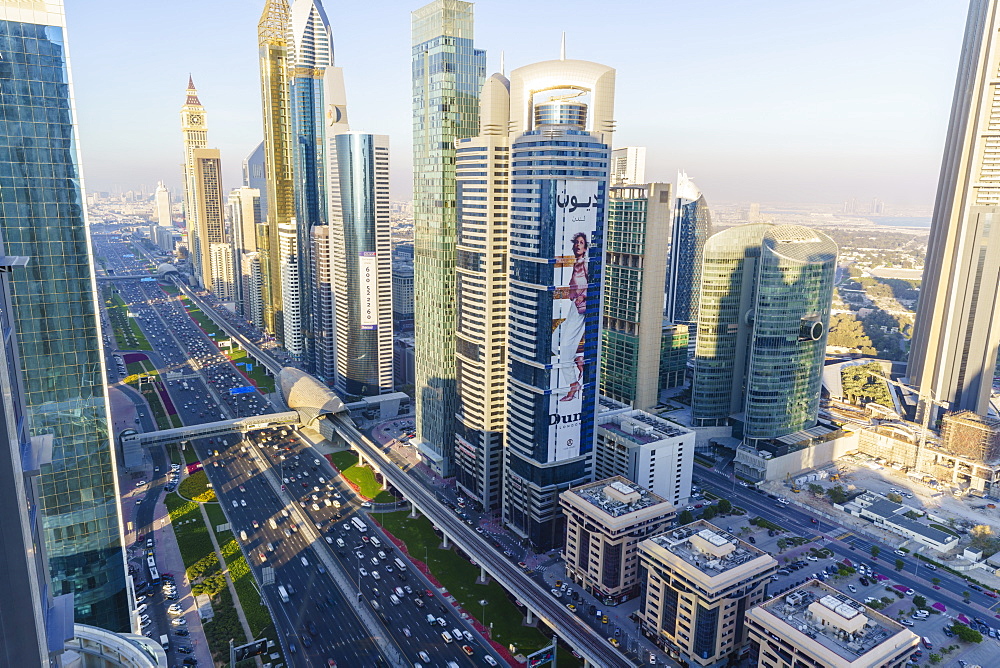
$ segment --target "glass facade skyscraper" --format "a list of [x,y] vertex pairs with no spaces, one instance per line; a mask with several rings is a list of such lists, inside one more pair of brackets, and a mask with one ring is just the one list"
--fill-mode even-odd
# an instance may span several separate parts
[[332,207],[330,238],[332,283],[335,308],[337,374],[335,387],[341,393],[352,396],[371,396],[393,391],[393,348],[391,236],[389,214],[389,140],[387,136],[348,132],[336,135],[331,142],[336,150],[330,162],[338,181],[337,207]]
[[754,223],[732,227],[710,238],[705,248],[692,395],[692,409],[696,426],[726,425],[732,418],[737,426],[733,433],[750,440],[776,438],[815,425],[818,412],[821,376],[832,299],[837,253],[836,244],[826,235],[801,226]]
[[423,458],[439,476],[453,475],[455,416],[458,406],[455,373],[456,298],[455,293],[456,233],[455,141],[479,134],[479,94],[485,80],[486,52],[473,47],[473,3],[459,0],[436,0],[412,13],[413,157],[414,273],[414,317],[416,352],[416,420],[417,446]]
[[[324,141],[325,109],[323,80],[327,68],[333,65],[332,31],[320,0],[296,0],[291,6],[291,35],[289,42],[292,48],[291,67],[291,118],[294,141],[293,147],[295,206],[295,222],[298,232],[297,248],[299,256],[298,267],[300,275],[300,304],[314,305],[314,289],[313,262],[311,256],[313,226],[326,224],[325,163]],[[313,308],[305,308],[300,319],[302,346],[302,359],[309,370],[315,369]]]
[[3,241],[7,255],[31,257],[28,267],[12,274],[13,312],[20,338],[20,361],[25,380],[26,400],[33,435],[52,435],[52,461],[41,469],[39,488],[41,518],[54,595],[74,593],[75,621],[125,632],[129,626],[121,520],[119,513],[114,452],[110,439],[104,368],[96,309],[97,299],[78,152],[62,2],[46,0],[27,4],[2,0],[0,4],[0,200]]
[[[297,313],[285,314],[283,288],[292,284],[287,280],[287,262],[283,265],[281,253],[289,250],[287,232],[295,216],[294,147],[291,114],[290,58],[290,8],[287,0],[266,0],[258,28],[258,36],[263,116],[266,193],[266,235],[258,244],[261,261],[265,329],[293,356],[301,355],[301,349],[290,351],[285,330],[287,324],[291,326],[289,334],[295,341],[291,348],[297,347],[301,332]],[[297,255],[297,239],[293,237],[296,247],[290,251],[293,256]],[[279,234],[285,235],[279,244]]]
[[656,183],[612,187],[609,194],[606,236],[605,271],[601,364],[601,394],[639,409],[646,409],[657,405],[660,376],[659,363],[661,352],[663,295],[672,207],[672,189],[669,184]]
[[680,171],[678,178],[674,223],[672,229],[666,301],[666,316],[671,322],[689,324],[696,322],[698,309],[704,246],[712,231],[710,212],[704,196],[687,174]]

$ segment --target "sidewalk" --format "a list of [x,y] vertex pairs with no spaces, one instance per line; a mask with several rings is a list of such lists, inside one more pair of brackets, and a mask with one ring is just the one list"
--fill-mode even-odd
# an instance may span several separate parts
[[185,638],[173,635],[172,630],[163,632],[171,634],[171,645],[180,644],[184,641],[188,641],[195,651],[194,655],[198,660],[199,665],[208,666],[214,665],[210,649],[205,639],[205,634],[186,573],[184,565],[165,503],[165,495],[161,495],[156,504],[154,515],[154,530],[157,558],[163,573],[174,575],[178,594],[178,602],[184,610],[184,617],[187,622],[185,627],[191,634]]

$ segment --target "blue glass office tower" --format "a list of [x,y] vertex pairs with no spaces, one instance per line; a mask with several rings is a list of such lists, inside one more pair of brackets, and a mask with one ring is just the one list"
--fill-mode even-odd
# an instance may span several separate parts
[[436,0],[412,13],[413,168],[415,366],[417,447],[425,461],[438,475],[452,476],[454,464],[455,415],[458,408],[455,359],[456,291],[455,280],[456,252],[456,206],[455,141],[479,134],[479,94],[485,80],[486,52],[473,47],[473,3],[456,0]]
[[615,69],[578,59],[541,62],[513,70],[510,80],[510,192],[507,356],[508,360],[503,487],[503,519],[508,526],[538,549],[546,550],[564,543],[564,520],[557,497],[564,490],[592,479],[596,415],[598,410],[604,246]]
[[666,318],[675,323],[691,324],[696,322],[699,305],[702,267],[705,243],[712,234],[710,214],[705,198],[686,173],[678,173],[677,196],[671,240],[666,301]]
[[110,439],[104,368],[96,310],[96,292],[75,129],[62,3],[56,0],[27,3],[2,0],[0,4],[0,223],[7,255],[31,257],[29,267],[12,275],[13,310],[21,340],[20,361],[25,380],[26,400],[33,434],[51,434],[53,441],[52,461],[40,469],[40,509],[54,595],[74,593],[76,621],[120,632],[129,628],[122,532],[117,500],[115,458]]
[[[298,240],[297,245],[300,293],[299,304],[313,305],[312,246],[312,227],[327,224],[326,213],[324,135],[325,106],[324,97],[324,77],[326,69],[333,66],[333,45],[331,28],[320,0],[297,0],[291,4],[290,24],[292,52],[290,56],[290,93],[293,140],[295,219]],[[313,309],[306,309],[301,318],[303,348],[302,359],[308,369],[315,370]]]

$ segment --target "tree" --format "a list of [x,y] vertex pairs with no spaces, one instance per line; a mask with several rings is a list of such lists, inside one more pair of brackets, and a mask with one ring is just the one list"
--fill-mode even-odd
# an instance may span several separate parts
[[894,503],[901,504],[903,499],[901,495],[897,493],[889,493],[886,495],[886,499]]
[[732,510],[732,505],[730,501],[726,499],[721,499],[717,502],[716,506],[720,514],[729,514]]
[[870,551],[873,559],[877,559],[880,553],[880,549],[881,548],[876,545],[872,545]]
[[900,571],[904,568],[905,564],[903,560],[899,558],[898,557],[895,561],[895,570]]
[[915,595],[913,598],[913,604],[918,608],[927,608],[927,601],[925,597],[921,595]]
[[714,518],[718,513],[716,506],[709,506],[705,507],[701,515],[701,519],[706,520],[710,520]]
[[941,662],[941,657],[938,653],[933,653],[929,655],[928,659],[930,663],[935,665]]
[[952,626],[952,630],[959,639],[964,642],[975,643],[981,643],[983,639],[982,634],[978,631],[960,623],[956,622]]
[[935,586],[939,586],[941,582],[940,578],[936,577],[935,577],[931,579],[933,585]]
[[971,596],[971,594],[968,590],[964,590],[962,594],[965,601],[966,602],[968,602]]
[[983,551],[984,556],[991,556],[1000,550],[1000,538],[994,534],[992,528],[988,525],[978,525],[969,530],[971,537],[970,548]]
[[784,538],[779,538],[776,544],[779,549],[779,551],[785,551],[783,550],[787,548],[787,540]]
[[847,501],[848,495],[841,485],[837,485],[825,491],[831,503],[841,504]]
[[677,519],[677,523],[680,525],[685,525],[690,523],[694,521],[693,514],[687,510],[683,510],[678,514]]
[[808,490],[816,496],[821,496],[824,494],[824,490],[822,486],[815,483],[810,483],[808,486]]

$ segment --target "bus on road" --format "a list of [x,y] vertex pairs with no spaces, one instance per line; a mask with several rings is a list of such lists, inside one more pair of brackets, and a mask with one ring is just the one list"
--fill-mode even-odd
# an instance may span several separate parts
[[359,532],[363,533],[367,531],[367,527],[365,523],[357,517],[353,517],[351,521],[353,525]]

